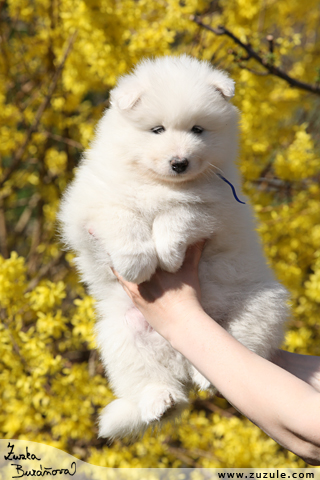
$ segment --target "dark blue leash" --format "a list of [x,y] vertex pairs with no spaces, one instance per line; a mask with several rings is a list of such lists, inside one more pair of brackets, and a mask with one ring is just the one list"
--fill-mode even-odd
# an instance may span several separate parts
[[234,187],[222,174],[218,173],[215,174],[218,176],[231,187],[235,200],[242,204],[244,204],[247,202],[241,202],[237,195]]

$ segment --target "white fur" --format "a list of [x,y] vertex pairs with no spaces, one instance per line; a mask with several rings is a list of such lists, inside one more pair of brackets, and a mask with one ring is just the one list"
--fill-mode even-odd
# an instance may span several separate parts
[[[166,57],[140,63],[132,74],[121,78],[111,95],[111,107],[99,122],[95,138],[64,197],[60,214],[64,240],[77,254],[77,266],[92,295],[97,299],[98,320],[97,337],[103,361],[114,392],[119,398],[106,407],[100,419],[100,435],[110,437],[139,434],[150,424],[161,421],[182,410],[187,403],[192,382],[206,390],[210,383],[159,335],[146,322],[136,310],[110,270],[110,264],[126,279],[138,283],[149,279],[158,266],[171,272],[178,270],[182,264],[187,246],[203,238],[209,238],[202,256],[199,269],[204,309],[242,343],[263,357],[267,357],[282,342],[283,324],[287,317],[286,292],[275,280],[263,257],[252,217],[251,208],[236,201],[229,186],[215,174],[221,170],[243,200],[235,162],[237,151],[238,111],[226,100],[234,94],[234,82],[224,73],[214,69],[207,63],[185,56],[176,58]],[[190,161],[187,170],[179,174],[172,170],[170,163],[173,157]],[[201,135],[190,132],[195,124],[205,129]],[[158,135],[150,130],[161,124],[166,130]]]

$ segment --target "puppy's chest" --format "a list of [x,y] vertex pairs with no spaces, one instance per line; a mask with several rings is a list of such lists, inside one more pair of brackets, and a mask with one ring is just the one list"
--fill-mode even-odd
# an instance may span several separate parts
[[220,229],[222,224],[221,220],[222,216],[219,212],[210,205],[206,204],[185,202],[186,203],[176,202],[163,202],[163,201],[151,208],[151,206],[141,207],[136,210],[137,219],[143,219],[152,227],[159,226],[158,231],[166,230],[179,231],[194,229],[200,229],[204,233],[211,233],[219,227]]
[[223,215],[222,210],[224,208],[211,198],[204,198],[199,194],[180,192],[174,192],[158,189],[144,191],[142,188],[130,196],[124,196],[122,199],[123,203],[131,208],[139,216],[147,218],[153,221],[158,215],[170,215],[178,221],[180,216],[185,217],[193,217],[201,214],[205,214],[209,217],[215,218]]
[[198,189],[195,191],[181,191],[157,186],[153,188],[143,187],[127,193],[122,198],[122,203],[128,207],[137,218],[137,223],[142,223],[155,231],[159,234],[165,233],[169,230],[176,232],[190,234],[193,239],[202,238],[205,236],[210,237],[213,233],[217,234],[225,230],[228,225],[235,223],[237,215],[223,197],[218,199],[205,189],[202,191]]

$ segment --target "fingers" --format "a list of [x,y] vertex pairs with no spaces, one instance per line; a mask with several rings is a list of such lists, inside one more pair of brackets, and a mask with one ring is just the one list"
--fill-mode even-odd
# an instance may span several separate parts
[[[110,267],[113,273],[117,279],[120,284],[136,306],[140,307],[138,306],[141,304],[141,300],[145,302],[152,302],[163,294],[163,292],[160,286],[157,281],[150,281],[144,282],[137,284],[127,281],[112,267]],[[155,280],[156,277],[156,273],[152,279]]]
[[110,268],[117,279],[118,281],[124,289],[127,294],[128,294],[131,299],[132,297],[132,287],[136,287],[136,285],[132,283],[128,282],[112,267],[110,267]]
[[118,281],[122,286],[124,289],[125,287],[125,282],[124,280],[116,270],[111,266],[110,267],[110,268],[112,272]]
[[[192,245],[187,248],[184,262],[183,266],[187,267],[198,268],[198,265],[205,245],[208,239],[204,239]],[[126,281],[121,277],[119,273],[115,271],[113,267],[110,267],[113,273],[117,279],[123,287],[132,288],[135,284]]]
[[123,279],[122,278],[115,269],[111,266],[110,267],[111,270],[115,276],[119,281]]
[[187,249],[185,257],[185,265],[191,266],[197,269],[203,250],[207,240],[205,239],[204,239],[194,244],[189,246]]

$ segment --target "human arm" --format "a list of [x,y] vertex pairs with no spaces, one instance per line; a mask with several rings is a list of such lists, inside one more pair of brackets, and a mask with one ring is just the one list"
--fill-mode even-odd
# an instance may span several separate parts
[[266,360],[250,351],[236,340],[204,312],[200,303],[200,288],[197,273],[197,268],[201,253],[201,244],[187,250],[185,262],[176,275],[157,270],[151,281],[139,285],[131,284],[118,277],[120,282],[149,323],[181,353],[242,413],[280,444],[298,455],[311,465],[320,465],[320,394],[314,387],[291,373],[280,366]]

